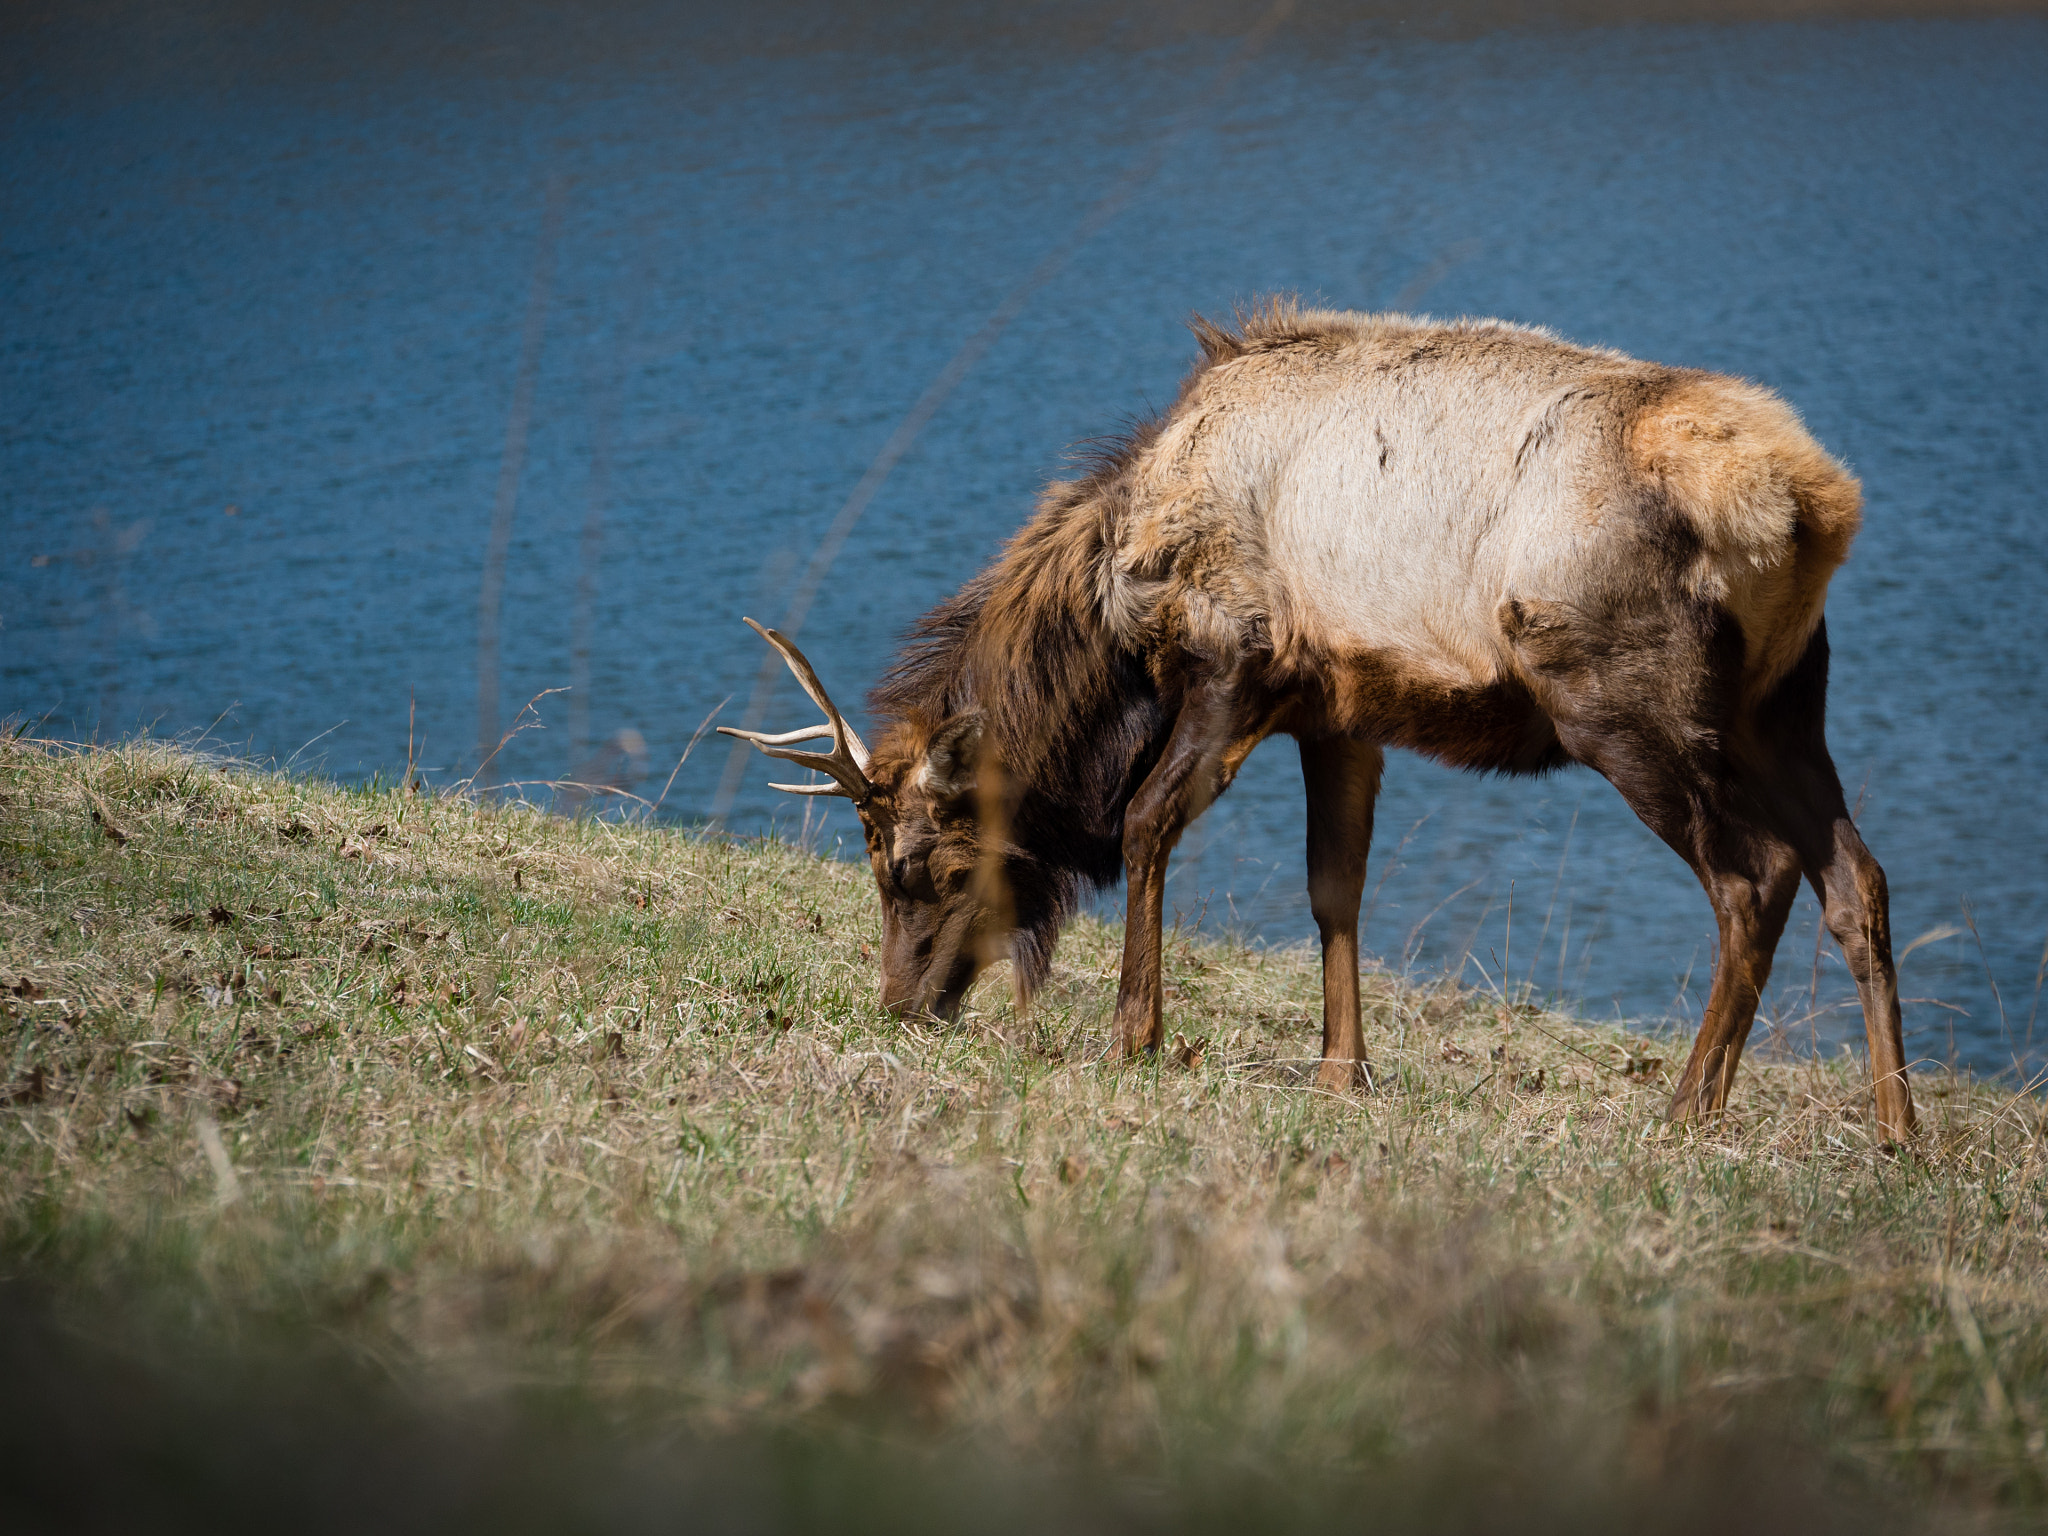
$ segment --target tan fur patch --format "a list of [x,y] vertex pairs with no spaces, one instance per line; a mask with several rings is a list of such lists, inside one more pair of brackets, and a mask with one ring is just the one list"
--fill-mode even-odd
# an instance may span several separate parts
[[1745,692],[1760,697],[1798,660],[1819,621],[1829,578],[1845,558],[1860,521],[1860,488],[1852,475],[1815,443],[1792,408],[1770,391],[1745,381],[1694,373],[1633,422],[1627,446],[1632,469],[1661,483],[1696,531],[1703,547],[1695,590],[1732,611],[1742,626],[1746,643]]

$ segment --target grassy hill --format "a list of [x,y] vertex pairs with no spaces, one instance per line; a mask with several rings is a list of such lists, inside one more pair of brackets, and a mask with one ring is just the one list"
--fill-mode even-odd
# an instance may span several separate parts
[[[346,1513],[373,1485],[335,1467],[368,1456],[411,1512],[491,1509],[501,1527],[639,1529],[631,1512],[687,1496],[752,1530],[861,1524],[1107,1528],[1376,1525],[1511,1529],[1968,1526],[2037,1517],[2048,1491],[2048,1156],[2040,1101],[1962,1078],[1918,1077],[1924,1132],[1905,1155],[1877,1152],[1860,1061],[1748,1062],[1723,1125],[1672,1136],[1660,1119],[1678,1043],[1586,1025],[1491,995],[1367,973],[1372,1092],[1342,1099],[1312,1088],[1318,988],[1312,955],[1180,938],[1169,944],[1169,1054],[1142,1068],[1106,1063],[1118,932],[1078,923],[1035,1009],[1018,1019],[993,978],[954,1028],[890,1020],[874,1004],[878,906],[867,872],[792,849],[248,771],[147,744],[87,751],[16,738],[0,746],[0,1361],[15,1376],[0,1428],[19,1468],[0,1503],[86,1529],[81,1512],[147,1496],[171,1524],[229,1487],[328,1488]],[[252,1473],[247,1444],[283,1447]]]

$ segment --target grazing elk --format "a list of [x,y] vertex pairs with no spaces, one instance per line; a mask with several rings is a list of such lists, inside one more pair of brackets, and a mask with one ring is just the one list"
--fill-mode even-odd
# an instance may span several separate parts
[[[1881,1132],[1896,1142],[1913,1130],[1883,873],[1854,828],[1824,741],[1826,587],[1859,525],[1860,487],[1768,390],[1728,377],[1648,363],[1507,323],[1297,310],[1278,301],[1229,329],[1195,321],[1203,355],[1168,411],[1098,457],[1083,479],[1054,485],[994,565],[926,617],[870,700],[882,732],[872,753],[850,730],[795,646],[764,629],[828,721],[779,735],[729,730],[834,782],[783,788],[852,798],[884,903],[883,1002],[950,1017],[984,965],[1007,955],[1021,999],[1039,982],[1082,886],[1127,881],[1127,919],[1115,1027],[1128,1055],[1161,1043],[1161,892],[1170,849],[1267,735],[1296,737],[1307,787],[1307,882],[1324,952],[1323,1085],[1351,1086],[1363,1057],[1356,927],[1384,746],[1402,746],[1466,768],[1533,775],[1576,761],[1601,772],[1705,885],[1721,934],[1711,996],[1669,1112],[1683,1120],[1722,1109],[1801,875],[1814,884],[1861,993]],[[790,743],[830,736],[830,752],[796,752]]]

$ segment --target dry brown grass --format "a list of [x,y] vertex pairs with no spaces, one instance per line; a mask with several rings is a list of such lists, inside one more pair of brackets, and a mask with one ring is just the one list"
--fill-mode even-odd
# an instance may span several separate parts
[[1648,1490],[1700,1471],[1703,1445],[1805,1446],[1798,1487],[1910,1491],[1914,1511],[2040,1506],[2048,1393],[2048,1160],[2039,1101],[1959,1077],[1918,1077],[1925,1133],[1906,1155],[1879,1153],[1858,1062],[1749,1063],[1721,1127],[1669,1137],[1660,1118],[1675,1046],[1461,990],[1367,975],[1374,1092],[1340,1099],[1309,1086],[1318,982],[1309,954],[1182,940],[1169,946],[1169,1031],[1182,1047],[1144,1069],[1105,1064],[1118,933],[1081,923],[1033,1013],[1016,1019],[993,979],[958,1028],[892,1022],[874,1006],[875,902],[866,872],[791,849],[246,772],[149,744],[82,752],[19,739],[0,747],[0,1039],[7,1053],[0,1131],[0,1264],[53,1289],[66,1316],[176,1317],[208,1339],[312,1327],[401,1375],[472,1395],[553,1383],[660,1424],[838,1426],[1166,1477],[1379,1475],[1414,1466],[1480,1468],[1499,1485]]

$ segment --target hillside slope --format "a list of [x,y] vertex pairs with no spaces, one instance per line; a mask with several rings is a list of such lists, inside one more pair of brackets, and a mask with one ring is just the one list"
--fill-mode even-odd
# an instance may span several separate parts
[[[1367,974],[1372,1093],[1337,1099],[1311,1087],[1318,987],[1312,955],[1181,939],[1169,944],[1169,1055],[1145,1068],[1106,1064],[1118,933],[1084,922],[1065,938],[1048,992],[1022,1020],[988,981],[956,1028],[889,1020],[874,1004],[875,897],[865,871],[793,849],[244,771],[150,744],[81,751],[17,738],[0,746],[0,1271],[64,1330],[114,1330],[128,1353],[323,1349],[463,1400],[563,1391],[624,1421],[710,1435],[848,1427],[898,1449],[925,1442],[1182,1486],[1240,1471],[1262,1487],[1426,1484],[1445,1510],[1585,1499],[1723,1525],[1742,1506],[1807,1523],[1908,1490],[1912,1512],[2039,1504],[2048,1467],[2048,1166],[2040,1101],[1960,1079],[1923,1075],[1921,1144],[1898,1158],[1875,1152],[1861,1062],[1747,1062],[1724,1125],[1671,1137],[1660,1120],[1673,1043],[1591,1027],[1493,996]],[[1719,1489],[1674,1515],[1668,1488]]]

